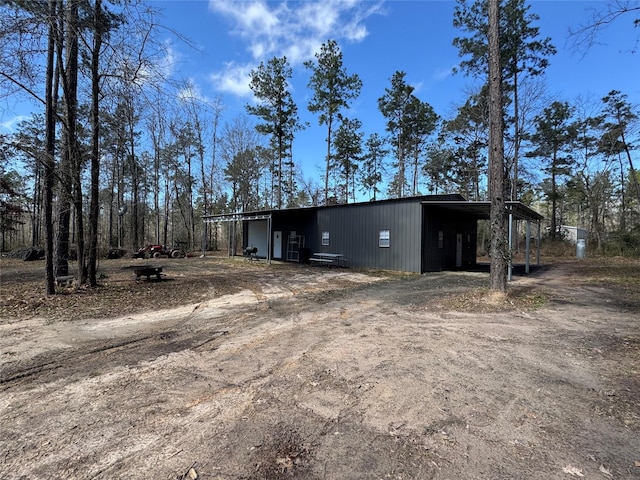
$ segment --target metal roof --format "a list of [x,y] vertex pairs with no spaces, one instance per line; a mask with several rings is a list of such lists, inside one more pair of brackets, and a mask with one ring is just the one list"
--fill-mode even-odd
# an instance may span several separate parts
[[[327,208],[342,208],[368,204],[394,202],[411,202],[419,201],[422,205],[435,207],[458,214],[470,215],[478,219],[489,219],[491,203],[487,201],[465,201],[461,195],[450,195],[449,197],[459,197],[461,200],[426,200],[437,196],[407,197],[400,199],[388,199],[375,202],[363,202],[326,206],[302,207],[243,212],[207,215],[203,216],[203,221],[207,223],[271,219],[275,212],[283,213],[297,211],[310,211]],[[505,207],[507,213],[511,213],[516,220],[540,221],[545,217],[519,201],[505,201]]]
[[[490,219],[491,202],[485,201],[422,201],[422,205],[435,207],[458,214],[471,215],[479,219]],[[519,201],[505,201],[505,208],[506,212],[512,214],[515,219],[520,220],[537,221],[541,220],[545,217]]]
[[271,212],[267,214],[265,213],[229,213],[225,214],[206,215],[202,217],[204,223],[227,222],[238,221],[259,220],[270,219],[272,216]]
[[233,213],[202,215],[203,222],[224,222],[244,220],[257,220],[270,218],[274,213],[283,214],[290,212],[302,211],[309,212],[316,210],[348,208],[358,206],[376,204],[411,202],[419,202],[431,199],[441,199],[436,201],[442,201],[446,198],[450,201],[460,201],[463,203],[470,203],[465,201],[463,196],[459,194],[439,194],[435,195],[424,195],[409,197],[395,198],[372,201],[364,201],[351,203],[297,207],[286,207],[279,209],[276,208]]

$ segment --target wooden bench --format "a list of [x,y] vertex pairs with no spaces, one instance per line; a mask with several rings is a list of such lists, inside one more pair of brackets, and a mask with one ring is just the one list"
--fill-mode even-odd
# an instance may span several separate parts
[[141,277],[146,276],[148,281],[151,281],[151,276],[155,276],[158,281],[162,280],[161,279],[163,266],[156,267],[154,266],[138,266],[134,268],[134,272],[136,276],[136,281],[138,281]]
[[310,262],[318,264],[323,264],[329,266],[334,263],[334,259],[322,258],[313,257],[309,258]]

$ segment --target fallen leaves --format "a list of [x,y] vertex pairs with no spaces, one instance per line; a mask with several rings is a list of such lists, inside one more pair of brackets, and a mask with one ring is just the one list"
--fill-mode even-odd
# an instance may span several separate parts
[[584,474],[583,474],[581,469],[578,468],[571,465],[566,465],[568,466],[562,468],[563,472],[573,476],[580,477],[584,477]]

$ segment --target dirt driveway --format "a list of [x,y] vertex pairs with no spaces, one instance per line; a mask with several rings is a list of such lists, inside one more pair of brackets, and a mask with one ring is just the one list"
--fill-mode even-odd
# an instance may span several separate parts
[[529,277],[516,277],[506,302],[491,305],[484,300],[487,273],[446,273],[419,275],[392,275],[375,272],[193,258],[167,261],[163,282],[135,282],[124,261],[102,262],[102,288],[44,298],[40,281],[42,265],[2,259],[0,313],[0,478],[5,479],[507,479],[640,479],[640,262],[624,260],[566,262],[549,265]]

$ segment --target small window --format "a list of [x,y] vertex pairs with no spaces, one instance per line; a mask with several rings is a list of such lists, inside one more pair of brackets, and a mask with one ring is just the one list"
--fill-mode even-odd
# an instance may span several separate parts
[[330,244],[329,241],[330,238],[329,231],[323,231],[322,234],[322,244],[323,246],[327,246]]
[[388,230],[380,230],[379,235],[379,247],[383,248],[387,248],[390,247],[390,231]]
[[438,231],[438,248],[442,249],[443,248],[444,238],[443,231]]

